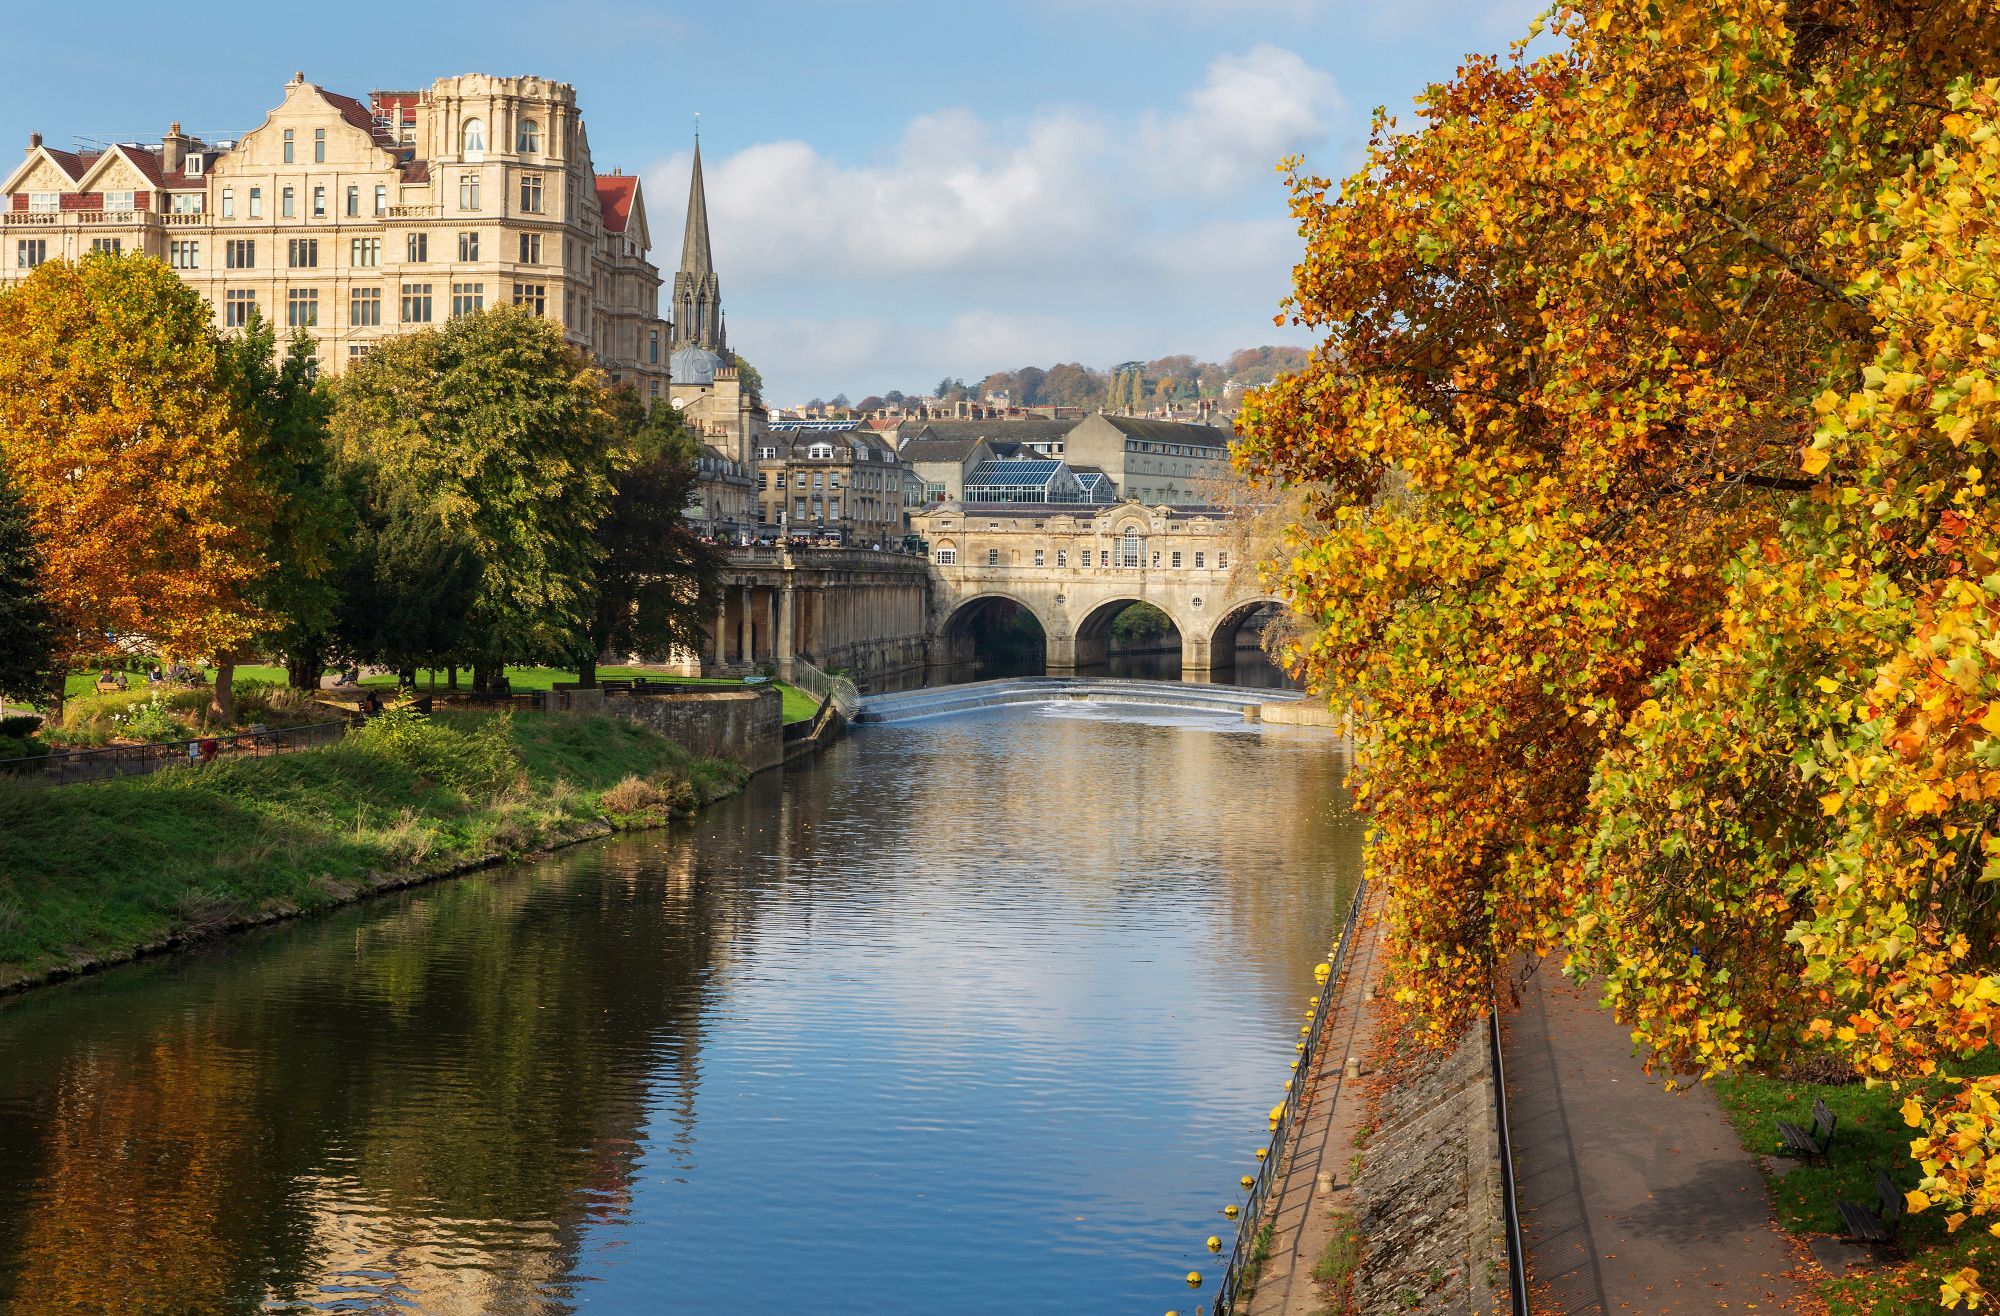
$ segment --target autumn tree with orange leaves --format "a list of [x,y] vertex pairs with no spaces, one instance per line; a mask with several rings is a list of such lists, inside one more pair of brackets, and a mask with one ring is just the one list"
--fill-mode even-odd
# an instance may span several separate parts
[[[1375,818],[1369,869],[1389,892],[1399,994],[1441,1038],[1487,1007],[1507,964],[1563,946],[1668,1070],[1705,1075],[1830,1050],[1874,1080],[1926,1085],[1906,1106],[1922,1180],[1910,1203],[1965,1221],[2000,1216],[2000,1083],[1975,1077],[2000,1013],[2000,522],[1987,488],[2000,431],[2000,9],[1986,0],[1602,0],[1553,12],[1554,53],[1475,61],[1426,95],[1414,130],[1378,118],[1366,165],[1341,186],[1294,171],[1293,208],[1308,246],[1288,311],[1326,336],[1309,364],[1246,401],[1242,461],[1255,477],[1313,491],[1276,582],[1317,629],[1294,656],[1312,679],[1351,698],[1363,725],[1357,788]],[[1978,1276],[1944,1277],[1941,1301],[1977,1305]]]
[[137,638],[147,651],[195,658],[241,647],[262,624],[247,598],[267,567],[262,550],[270,502],[246,459],[243,415],[222,375],[221,350],[206,303],[159,260],[94,254],[79,262],[52,261],[0,295],[0,461],[25,507],[42,560],[42,593],[56,621],[52,695],[59,704],[63,672]]

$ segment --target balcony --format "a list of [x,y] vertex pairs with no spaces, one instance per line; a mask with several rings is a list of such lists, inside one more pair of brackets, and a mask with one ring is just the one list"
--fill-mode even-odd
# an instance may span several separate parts
[[53,211],[0,211],[0,223],[7,227],[54,227],[59,225],[62,213]]
[[394,219],[410,219],[435,218],[440,214],[441,208],[436,202],[426,204],[397,204],[388,206],[388,217]]

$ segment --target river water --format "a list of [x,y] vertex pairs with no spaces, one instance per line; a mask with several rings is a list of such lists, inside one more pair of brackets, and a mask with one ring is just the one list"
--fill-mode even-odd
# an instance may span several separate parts
[[761,778],[687,827],[582,847],[0,1002],[0,1309],[110,1311],[1107,1313],[1194,1306],[1180,1274],[1221,1269],[1204,1247],[1266,1134],[1308,993],[1357,871],[1361,829],[1344,804],[1338,744],[1323,734],[1067,703],[860,729],[807,766]]

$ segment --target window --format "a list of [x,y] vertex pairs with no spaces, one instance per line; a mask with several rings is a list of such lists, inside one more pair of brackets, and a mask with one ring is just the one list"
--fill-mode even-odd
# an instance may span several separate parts
[[261,218],[263,213],[261,187],[250,187],[248,194],[248,217],[252,219]]
[[800,472],[794,474],[794,483],[795,487],[802,488],[806,487],[807,481],[806,473]]
[[1033,565],[1037,567],[1042,567],[1046,565],[1045,560],[1045,551],[1039,548],[1034,550],[1034,558]]
[[1065,550],[1057,550],[1056,555],[1056,565],[1059,569],[1067,567],[1067,554]]
[[1170,556],[1170,566],[1175,569],[1182,567],[1182,553],[1178,551],[1173,551]]
[[483,310],[483,300],[484,286],[478,283],[456,283],[452,283],[452,307],[451,314],[455,317],[471,314]]
[[1160,552],[1156,550],[1151,553],[1150,566],[1153,569],[1158,569],[1160,565]]
[[199,269],[199,243],[195,240],[175,240],[170,242],[170,264],[172,268],[186,270]]
[[378,184],[374,190],[374,214],[379,217],[387,214],[387,186]]
[[476,262],[479,258],[479,232],[461,232],[458,236],[458,261],[463,262]]
[[358,217],[360,213],[360,190],[358,185],[349,185],[346,190],[344,215],[351,218]]
[[231,289],[225,293],[225,323],[227,327],[237,328],[245,326],[250,320],[256,309],[255,291],[242,289]]
[[541,234],[520,234],[519,239],[519,264],[541,264]]
[[828,503],[828,519],[835,520],[840,519],[841,513],[841,500],[838,498],[831,498]]
[[314,186],[312,196],[312,217],[317,218],[325,218],[327,213],[326,206],[326,190],[324,186]]
[[655,364],[659,363],[659,333],[656,329],[649,334],[649,364]]
[[768,473],[759,471],[757,486],[760,490],[768,490]]
[[231,269],[249,269],[255,267],[255,241],[248,239],[228,240],[225,252],[225,267]]
[[187,177],[193,177],[200,176],[204,169],[204,157],[198,153],[187,155],[183,162],[183,174]]
[[281,217],[288,218],[295,217],[296,206],[295,201],[295,189],[291,187],[286,187],[281,190]]
[[288,267],[293,268],[318,268],[318,239],[290,239],[288,243]]
[[812,488],[819,490],[823,488],[822,479],[822,473],[818,472],[814,472],[811,478]]
[[1130,568],[1138,568],[1141,564],[1141,547],[1136,529],[1127,527],[1122,536],[1120,566]]
[[1228,565],[1228,552],[1218,551],[1217,555],[1216,566],[1218,570],[1227,569]]
[[817,443],[810,446],[807,454],[809,459],[818,460],[830,460],[833,456],[833,448],[831,444],[823,443]]
[[537,121],[530,119],[520,120],[517,130],[517,153],[531,154],[539,152],[539,127]]
[[350,323],[351,327],[375,327],[382,323],[382,291],[378,288],[357,288],[350,291]]
[[427,263],[427,233],[409,233],[406,240],[406,260],[411,263]]
[[940,565],[956,565],[956,550],[952,547],[940,547],[936,552],[936,562]]
[[514,283],[513,288],[513,304],[518,307],[526,307],[539,317],[545,313],[546,297],[546,285],[536,284]]
[[35,269],[47,259],[47,239],[30,239],[17,242],[17,269]]
[[282,158],[284,163],[289,164],[294,163],[294,130],[286,128],[283,132]]
[[221,216],[226,219],[233,219],[235,215],[234,193],[232,188],[224,188],[221,194]]
[[36,192],[30,194],[29,210],[34,213],[54,213],[60,210],[60,192]]
[[401,287],[401,318],[404,323],[429,323],[432,319],[432,285],[428,283],[403,283]]
[[987,556],[987,566],[999,566],[999,551],[996,549],[989,549]]
[[94,238],[92,242],[92,253],[116,255],[122,254],[122,238]]
[[459,205],[462,210],[477,211],[480,207],[480,176],[475,173],[466,173],[459,176]]
[[794,520],[802,521],[806,519],[806,500],[804,496],[795,497],[795,503]]
[[1197,550],[1194,554],[1194,565],[1196,569],[1202,569],[1205,565],[1205,553]]
[[356,267],[375,267],[380,264],[381,238],[361,238],[350,240],[350,264]]
[[318,322],[318,289],[295,289],[288,290],[287,303],[287,325],[294,328],[315,327]]
[[522,213],[540,214],[543,209],[543,180],[541,174],[523,174],[520,179],[520,209]]
[[476,118],[465,120],[462,130],[463,156],[466,160],[475,160],[482,159],[486,145],[484,122]]
[[763,460],[775,460],[778,454],[776,446],[765,446],[759,448],[757,452],[758,459]]
[[356,343],[348,346],[348,356],[350,367],[367,356],[373,345]]
[[314,157],[315,163],[324,163],[326,159],[326,129],[315,129],[314,140]]
[[103,194],[102,209],[107,212],[116,213],[130,213],[136,209],[136,193],[130,189],[120,191],[108,191]]

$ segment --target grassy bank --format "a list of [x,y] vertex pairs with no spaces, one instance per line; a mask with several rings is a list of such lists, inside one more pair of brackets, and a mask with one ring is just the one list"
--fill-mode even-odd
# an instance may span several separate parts
[[142,777],[57,788],[0,778],[0,989],[194,937],[346,901],[367,889],[394,885],[618,827],[655,825],[738,788],[745,773],[733,764],[696,757],[657,734],[618,718],[449,713],[430,720],[392,715],[321,751],[163,771]]
[[[1854,1083],[1825,1084],[1743,1075],[1716,1079],[1714,1089],[1746,1149],[1785,1167],[1784,1173],[1768,1178],[1774,1210],[1779,1226],[1799,1236],[1844,1234],[1836,1203],[1843,1199],[1877,1210],[1875,1173],[1883,1168],[1904,1191],[1914,1187],[1921,1172],[1908,1156],[1912,1133],[1898,1111],[1911,1090]],[[1820,1279],[1818,1291],[1830,1316],[1910,1316],[1939,1311],[1940,1279],[1970,1265],[1991,1275],[2000,1269],[2000,1240],[1986,1231],[1984,1221],[1972,1221],[1954,1234],[1948,1230],[1943,1209],[1907,1216],[1898,1235],[1899,1251],[1878,1267]],[[1780,1141],[1773,1122],[1781,1118],[1810,1128],[1814,1098],[1823,1099],[1838,1120],[1827,1166],[1787,1163],[1777,1154]]]

